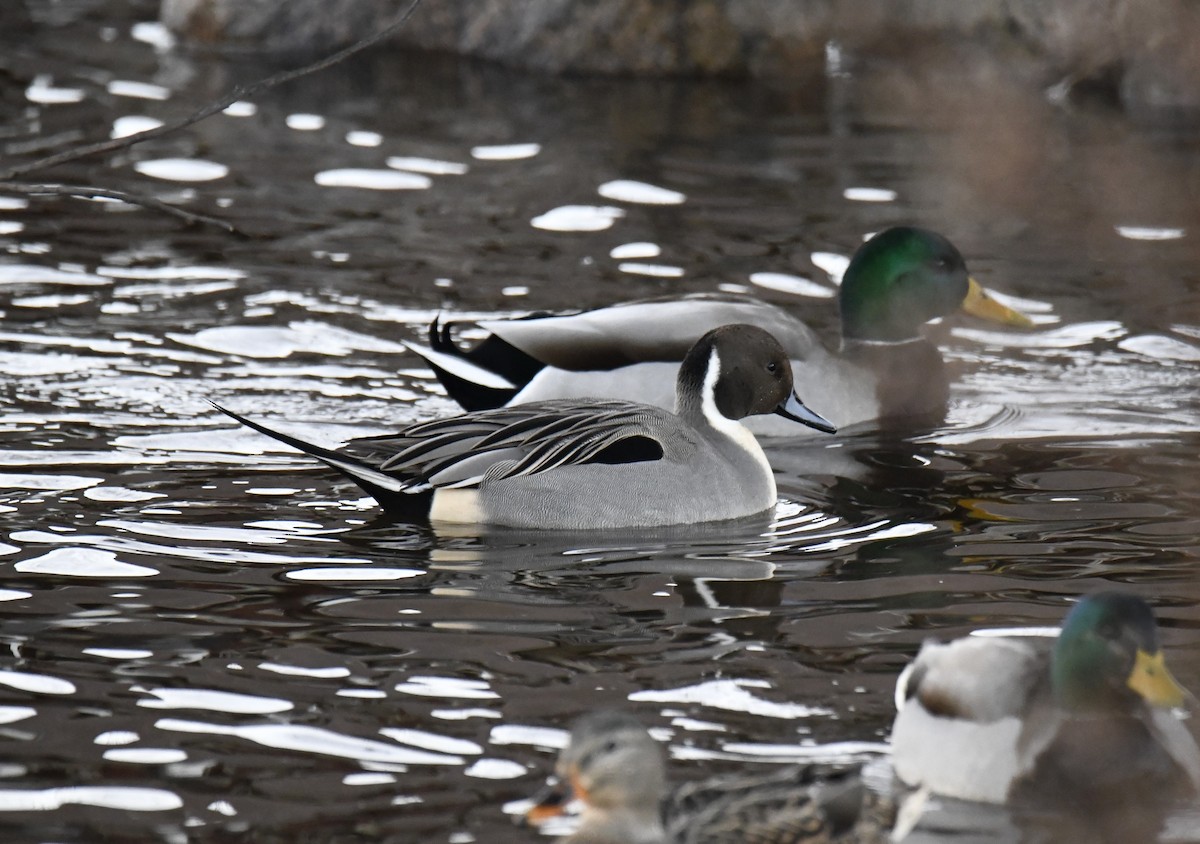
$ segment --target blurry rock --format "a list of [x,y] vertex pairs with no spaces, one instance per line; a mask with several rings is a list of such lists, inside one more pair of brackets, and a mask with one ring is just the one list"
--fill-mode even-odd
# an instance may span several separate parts
[[0,3],[0,41],[12,41],[27,35],[31,28],[31,21],[29,12],[23,0],[8,0]]
[[[423,48],[453,51],[554,72],[587,72],[657,74],[786,74],[797,60],[820,59],[830,39],[871,40],[944,30],[963,33],[985,24],[1001,25],[1004,0],[963,3],[953,0],[900,0],[870,4],[830,0],[496,0],[432,0],[423,4],[397,36],[396,41]],[[377,0],[163,0],[161,18],[171,29],[198,41],[250,45],[269,50],[326,49],[365,37],[389,22],[407,4]]]
[[[752,75],[785,79],[803,76],[802,70],[822,67],[830,44],[867,53],[882,48],[894,56],[935,42],[971,42],[982,50],[1025,48],[1041,68],[1039,84],[1069,93],[1074,89],[1110,91],[1134,116],[1200,114],[1200,8],[1188,0],[1065,0],[1049,3],[1039,0],[899,0],[871,3],[856,0],[445,0],[427,0],[395,36],[396,42],[425,49],[450,51],[551,72],[730,75]],[[162,0],[161,18],[172,29],[193,41],[275,51],[330,50],[377,32],[408,4],[394,0]]]

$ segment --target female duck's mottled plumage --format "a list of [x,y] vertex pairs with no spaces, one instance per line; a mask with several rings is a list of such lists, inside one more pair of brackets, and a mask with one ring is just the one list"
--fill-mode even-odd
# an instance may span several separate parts
[[815,844],[886,842],[892,814],[891,803],[866,789],[854,768],[813,765],[791,766],[765,774],[721,777],[690,783],[668,793],[662,750],[636,718],[624,713],[604,711],[583,716],[573,726],[568,747],[563,750],[556,766],[559,788],[527,815],[535,823],[561,810],[571,796],[584,804],[578,830],[563,840],[566,844]]
[[825,420],[805,407],[794,393],[788,357],[772,336],[753,325],[729,325],[713,330],[696,342],[680,369],[677,382],[677,413],[628,401],[558,400],[486,411],[413,425],[393,435],[353,440],[339,450],[326,449],[223,411],[246,425],[310,454],[347,475],[388,509],[402,512],[425,509],[436,520],[497,524],[519,527],[572,529],[682,524],[738,518],[762,513],[775,505],[774,476],[759,445],[738,420],[753,414],[778,413],[795,422],[833,430]]
[[892,737],[894,767],[901,781],[946,796],[969,800],[1050,808],[1109,831],[1133,823],[1152,832],[1174,799],[1200,794],[1200,748],[1170,709],[1183,703],[1184,693],[1165,669],[1151,609],[1139,598],[1123,593],[1098,593],[1082,600],[1068,616],[1058,636],[972,636],[946,644],[928,642],[897,683],[897,714]]
[[[949,398],[942,354],[920,332],[926,321],[960,310],[1011,325],[1029,325],[1027,318],[995,302],[969,276],[960,252],[940,234],[917,228],[899,227],[881,232],[862,245],[851,260],[840,287],[841,345],[837,352],[828,351],[809,327],[782,309],[750,297],[703,295],[634,302],[572,315],[535,315],[525,319],[481,321],[490,335],[472,349],[459,349],[452,340],[452,325],[430,326],[430,349],[412,348],[426,358],[452,397],[469,410],[555,398],[598,396],[636,400],[671,407],[674,369],[697,337],[717,325],[738,321],[758,325],[779,338],[793,363],[800,392],[839,427],[874,420],[890,426],[943,416]],[[795,431],[765,418],[750,421],[751,430],[770,435],[797,435]]]

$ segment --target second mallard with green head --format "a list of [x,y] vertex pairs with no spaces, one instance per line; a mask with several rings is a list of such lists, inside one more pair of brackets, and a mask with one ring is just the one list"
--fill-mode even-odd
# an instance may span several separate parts
[[[779,307],[749,297],[707,294],[632,302],[576,314],[478,322],[490,335],[469,350],[453,343],[453,324],[431,326],[431,348],[411,347],[426,358],[452,397],[469,410],[557,398],[600,397],[623,398],[672,407],[677,364],[697,338],[716,325],[751,322],[777,336],[791,359],[798,387],[812,406],[839,427],[873,421],[881,427],[902,427],[939,421],[948,406],[948,383],[942,354],[922,333],[925,323],[960,311],[1005,325],[1029,327],[1030,319],[996,301],[969,274],[961,252],[944,236],[918,227],[894,227],[874,235],[855,252],[845,272],[838,295],[841,324],[839,349],[831,352],[804,322]],[[758,434],[788,436],[797,432],[761,419],[750,426]]]

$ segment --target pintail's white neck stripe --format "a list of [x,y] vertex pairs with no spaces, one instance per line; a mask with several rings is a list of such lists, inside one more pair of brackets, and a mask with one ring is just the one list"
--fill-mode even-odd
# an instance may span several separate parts
[[740,421],[727,418],[717,407],[715,396],[715,389],[721,373],[721,364],[718,352],[715,348],[711,351],[701,390],[701,405],[703,416],[711,427],[727,437],[744,450],[758,463],[770,485],[772,499],[776,494],[776,490],[773,471],[761,447],[752,433]]

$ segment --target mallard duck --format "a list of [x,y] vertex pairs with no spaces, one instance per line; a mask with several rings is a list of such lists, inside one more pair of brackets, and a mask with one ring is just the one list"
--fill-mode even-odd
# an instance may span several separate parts
[[790,363],[780,344],[764,330],[750,325],[728,325],[710,331],[696,342],[678,371],[678,414],[652,406],[622,401],[584,400],[549,401],[474,413],[413,425],[394,435],[357,439],[336,452],[286,434],[218,407],[237,421],[313,456],[345,474],[390,511],[427,512],[431,520],[537,529],[581,529],[689,524],[740,518],[769,512],[776,504],[775,478],[760,445],[739,421],[752,414],[780,413],[793,422],[833,431],[828,422],[807,408],[793,391]]
[[572,727],[568,745],[561,753],[555,769],[559,781],[542,795],[525,817],[536,825],[563,811],[573,797],[583,805],[579,828],[563,844],[774,844],[811,844],[841,842],[884,843],[891,820],[891,803],[865,788],[855,766],[792,765],[764,774],[709,778],[669,791],[662,750],[639,721],[627,713],[604,711],[582,716]]
[[[613,397],[672,407],[675,368],[695,339],[717,325],[735,322],[756,324],[779,338],[793,362],[799,389],[811,405],[839,427],[873,421],[887,428],[942,418],[948,401],[948,384],[941,352],[921,333],[925,322],[960,311],[1008,325],[1029,327],[1029,318],[997,302],[969,275],[962,255],[945,237],[925,229],[896,226],[874,235],[853,254],[839,289],[841,340],[838,352],[830,352],[807,325],[781,308],[746,296],[700,295],[633,302],[571,315],[536,315],[521,319],[480,321],[488,336],[468,351],[459,348],[452,340],[453,323],[429,328],[430,349],[409,344],[428,361],[451,397],[470,410],[558,398]],[[750,428],[759,434],[793,436],[798,432],[766,420],[753,420]]]
[[945,644],[929,641],[898,680],[892,741],[894,770],[904,784],[959,799],[1046,808],[1080,819],[1102,818],[1107,831],[1117,824],[1149,822],[1151,831],[1175,798],[1200,794],[1200,749],[1171,709],[1183,704],[1185,693],[1165,667],[1152,611],[1140,597],[1104,591],[1084,598],[1070,611],[1058,635],[974,635]]

